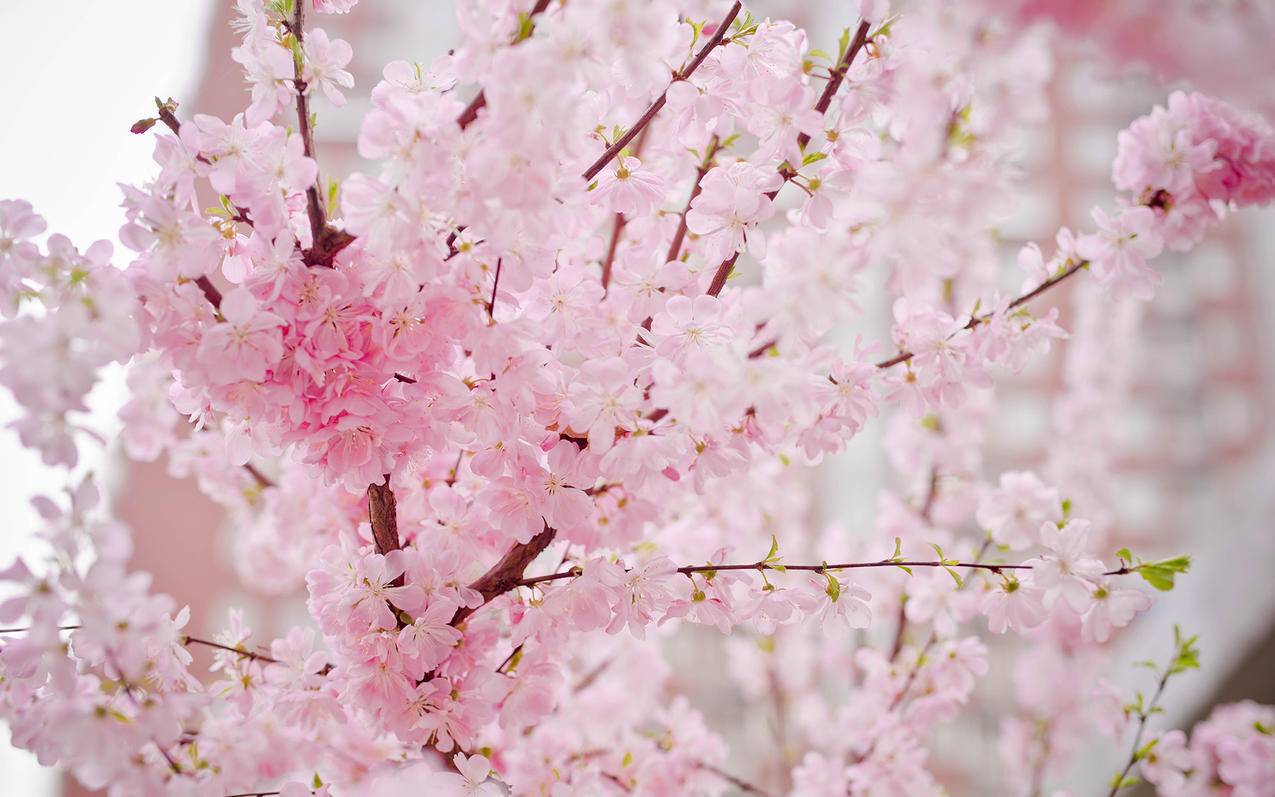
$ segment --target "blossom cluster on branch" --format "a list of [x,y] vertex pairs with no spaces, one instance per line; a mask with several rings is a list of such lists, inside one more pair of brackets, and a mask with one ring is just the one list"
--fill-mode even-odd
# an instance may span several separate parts
[[[971,702],[992,655],[977,626],[1034,639],[1017,663],[1016,711],[1001,724],[1011,792],[1035,793],[1087,732],[1121,733],[1130,711],[1102,678],[1105,644],[1189,568],[1186,556],[1144,560],[1117,545],[1108,506],[1071,452],[1093,441],[1123,383],[1096,351],[1102,323],[1077,325],[1059,433],[1050,481],[1031,471],[985,474],[980,450],[998,379],[1045,355],[1069,333],[1034,301],[1059,285],[1088,279],[1095,303],[1129,307],[1154,295],[1156,254],[1191,249],[1231,211],[1275,200],[1275,133],[1265,121],[1205,95],[1180,92],[1120,134],[1113,206],[1094,209],[1092,230],[1059,230],[1055,252],[1021,248],[1022,291],[1002,294],[995,226],[1014,187],[1010,139],[1042,118],[1054,31],[1013,26],[939,1],[889,17],[886,2],[864,0],[833,51],[817,50],[793,23],[752,17],[739,3],[492,1],[460,9],[461,46],[429,63],[388,63],[357,136],[365,170],[334,180],[314,158],[312,98],[340,104],[354,87],[351,46],[309,23],[306,12],[348,13],[355,0],[237,0],[235,57],[252,92],[246,110],[226,121],[163,102],[133,132],[156,136],[154,179],[123,189],[125,266],[101,241],[81,254],[21,200],[0,201],[0,379],[24,409],[17,433],[51,465],[76,466],[86,396],[107,363],[130,364],[121,446],[135,460],[167,459],[234,518],[236,565],[247,584],[280,596],[304,589],[313,623],[260,643],[238,613],[212,640],[185,633],[190,616],[127,567],[132,535],[101,508],[91,479],[73,481],[64,499],[37,497],[48,555],[0,570],[0,708],[17,744],[114,795],[383,794],[678,795],[768,791],[733,773],[724,737],[686,696],[674,696],[660,640],[689,623],[730,634],[727,671],[750,704],[777,702],[777,783],[799,797],[946,793],[927,763],[929,736]],[[1227,708],[1187,737],[1172,731],[1135,750],[1134,760],[1167,795],[1193,795],[1217,780],[1257,796],[1271,765],[1269,709]],[[883,494],[872,535],[812,529],[803,469],[841,450],[878,415],[885,416],[884,454],[900,486]],[[862,321],[860,288],[879,274],[894,304],[890,343],[839,344],[835,333]],[[192,646],[213,651],[212,674],[193,672]],[[1132,327],[1137,309],[1101,316]]]

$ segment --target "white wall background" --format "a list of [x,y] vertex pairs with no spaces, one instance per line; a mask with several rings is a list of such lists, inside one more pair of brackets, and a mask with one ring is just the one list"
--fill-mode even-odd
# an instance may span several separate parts
[[[118,244],[116,234],[120,222],[118,182],[143,181],[152,170],[153,136],[133,136],[128,129],[135,120],[153,114],[153,96],[181,98],[193,89],[203,61],[212,0],[151,0],[56,2],[45,0],[3,0],[0,11],[0,198],[24,198],[48,221],[50,230],[65,233],[82,249],[101,237]],[[35,528],[36,517],[26,500],[33,493],[56,491],[63,484],[60,472],[42,466],[38,457],[20,448],[12,431],[0,427],[0,505],[5,522],[0,529],[0,566],[8,565]],[[39,768],[32,756],[9,746],[7,729],[0,724],[0,794],[38,797],[58,794],[57,773]],[[122,386],[117,379],[103,384],[92,396],[95,426],[109,430]],[[5,428],[18,412],[6,391],[0,397],[0,426]],[[100,473],[110,467],[100,452],[83,465]]]

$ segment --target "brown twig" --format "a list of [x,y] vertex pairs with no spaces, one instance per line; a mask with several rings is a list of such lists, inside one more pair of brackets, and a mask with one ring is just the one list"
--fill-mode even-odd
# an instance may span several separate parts
[[[1020,295],[1008,304],[1006,310],[1011,310],[1016,308],[1060,284],[1089,265],[1089,261],[1083,260],[1072,263],[1060,273],[1044,282],[1032,290]],[[916,355],[909,351],[904,351],[875,364],[878,369],[886,369],[910,360]],[[973,315],[968,322],[953,334],[949,339],[962,331],[971,330],[991,319],[995,313],[990,312],[980,315]]]
[[[526,567],[550,545],[556,535],[556,530],[546,525],[543,530],[526,543],[519,543],[512,546],[493,567],[468,586],[483,596],[483,605],[500,595],[520,585]],[[461,624],[478,608],[463,607],[457,611],[451,623],[454,626]]]
[[240,648],[226,645],[212,641],[183,635],[182,639],[183,645],[196,644],[233,653],[245,658],[270,663],[280,663],[279,660],[264,654],[257,653]]
[[[869,29],[869,24],[866,20],[861,22],[852,41],[832,72],[829,79],[814,108],[821,115],[826,112],[832,98],[841,84],[846,73],[859,53],[865,46]],[[723,290],[738,259],[740,252],[736,252],[720,264],[715,272],[707,292],[710,296],[717,296]],[[797,168],[786,162],[779,167],[779,173],[783,180],[780,187],[797,176]],[[803,133],[798,138],[799,147],[803,148],[810,140],[809,136]],[[773,202],[778,193],[779,187],[765,195]]]
[[[1030,570],[1033,566],[1025,564],[992,564],[975,562],[888,560],[826,564],[791,564],[762,562],[729,564],[710,564],[677,567],[674,572],[686,575],[727,571],[775,571],[832,572],[841,570],[892,567],[908,568],[929,567],[976,569],[997,573],[1007,570]],[[516,580],[511,586],[531,586],[542,583],[577,577],[581,574],[578,567],[566,571]],[[1120,571],[1113,570],[1104,575],[1120,575]]]
[[619,152],[650,123],[666,103],[668,89],[675,83],[686,80],[694,73],[707,57],[709,53],[723,42],[726,32],[741,10],[741,3],[737,1],[732,4],[729,11],[710,38],[687,65],[673,74],[671,81],[664,91],[646,110],[633,126],[617,139],[583,172],[582,177],[587,181],[592,181]]
[[494,323],[494,308],[496,303],[498,287],[502,268],[503,258],[498,258],[494,278],[491,298],[487,305],[487,309],[490,320]]
[[[315,184],[306,188],[307,210],[311,232],[311,248],[302,253],[306,265],[317,267],[331,267],[337,254],[355,240],[348,232],[331,227],[328,223],[321,195],[321,180],[316,170]],[[308,98],[308,85],[303,76],[304,58],[300,51],[304,43],[304,8],[306,4],[301,0],[294,0],[294,14],[287,26],[297,45],[298,52],[294,57],[294,88],[297,95],[296,106],[298,121],[298,132],[302,139],[304,155],[317,163]]]
[[679,223],[672,240],[665,259],[666,263],[676,260],[680,255],[681,247],[687,232],[687,216],[692,204],[702,191],[702,181],[712,166],[714,157],[721,148],[721,141],[715,134],[710,140],[706,149],[706,153],[697,170],[695,182],[686,204],[679,215]]
[[256,482],[259,487],[263,489],[275,486],[273,481],[266,476],[257,468],[251,463],[246,463],[242,466],[252,477]]
[[[367,488],[369,520],[374,540],[378,553],[384,555],[401,547],[397,523],[396,498],[390,486],[390,478],[387,473],[382,484],[370,484]],[[404,577],[400,575],[390,583],[396,587],[404,585]]]
[[770,793],[755,785],[708,763],[700,762],[697,767],[729,783],[738,790],[761,797],[771,797]]
[[[480,90],[477,94],[463,110],[457,119],[457,125],[463,130],[476,120],[478,112],[486,105],[485,91]],[[548,7],[550,0],[538,0],[528,13],[527,17],[529,21],[542,12]],[[512,42],[511,46],[519,43],[527,38],[523,36]]]

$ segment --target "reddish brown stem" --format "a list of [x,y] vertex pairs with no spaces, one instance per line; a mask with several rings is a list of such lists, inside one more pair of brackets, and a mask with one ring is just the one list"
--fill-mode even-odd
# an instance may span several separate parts
[[[870,23],[862,21],[856,31],[854,38],[834,69],[824,89],[816,103],[815,110],[821,114],[826,112],[832,98],[841,84],[846,73],[859,53],[865,46]],[[717,296],[723,289],[739,257],[739,252],[736,252],[718,266],[708,289],[708,295]],[[797,175],[797,169],[786,162],[779,167],[779,173],[785,184]],[[798,138],[799,147],[803,149],[810,140],[809,136],[803,133]],[[767,198],[773,201],[778,193],[778,188],[766,194]]]
[[383,555],[391,551],[401,549],[401,544],[397,526],[396,497],[389,484],[389,477],[387,474],[382,484],[370,484],[367,490],[368,500],[369,520],[378,553]]
[[[485,91],[480,90],[478,94],[474,97],[457,118],[457,124],[463,130],[476,120],[478,112],[486,105]],[[538,0],[528,14],[528,18],[533,19],[537,15],[541,13],[548,7],[550,0]],[[511,44],[518,44],[523,39],[519,39]]]
[[[1032,290],[1021,295],[1008,304],[1007,310],[1015,309],[1060,284],[1089,265],[1089,261],[1083,260],[1072,264],[1059,274],[1047,280]],[[911,360],[915,355],[909,351],[903,351],[889,358],[876,363],[876,368],[885,369]],[[990,312],[985,314],[972,316],[968,322],[958,331],[970,330],[991,319],[994,314]]]
[[582,176],[587,181],[591,181],[635,137],[650,123],[666,103],[668,89],[675,83],[686,80],[694,73],[707,57],[710,52],[723,42],[726,32],[734,21],[741,9],[741,3],[736,1],[711,37],[699,50],[690,63],[675,73],[667,88],[646,110],[633,126],[608,147],[584,172]]
[[703,160],[697,170],[695,182],[686,204],[679,216],[679,222],[665,259],[666,263],[676,260],[680,255],[681,248],[687,231],[687,214],[692,204],[702,191],[702,181],[712,166],[714,157],[721,148],[719,139],[715,134],[710,140]]
[[229,652],[236,654],[244,658],[271,663],[280,663],[277,659],[264,654],[257,653],[236,647],[229,646],[208,640],[201,639],[188,636],[183,636],[183,644],[197,644],[212,648]]
[[491,299],[487,304],[487,308],[490,320],[494,323],[494,309],[496,302],[499,282],[502,268],[503,258],[498,258],[494,278]]
[[[496,597],[518,586],[525,570],[552,542],[557,532],[546,525],[542,531],[526,543],[518,543],[511,547],[493,567],[468,586],[482,595],[484,605]],[[467,607],[459,609],[451,623],[454,627],[464,622],[476,609]]]

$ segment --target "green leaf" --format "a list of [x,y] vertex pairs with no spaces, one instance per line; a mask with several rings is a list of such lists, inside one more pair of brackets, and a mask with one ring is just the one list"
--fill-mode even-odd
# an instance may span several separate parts
[[827,154],[822,152],[813,152],[806,154],[803,158],[802,165],[803,167],[827,158]]
[[1186,638],[1182,633],[1180,627],[1175,625],[1174,630],[1176,652],[1173,660],[1169,666],[1169,674],[1174,674],[1184,672],[1188,670],[1199,669],[1199,652],[1196,646],[1199,637],[1195,635]]
[[1190,565],[1190,557],[1184,555],[1154,562],[1141,563],[1135,568],[1144,580],[1158,590],[1167,591],[1174,589],[1175,575],[1188,572]]
[[892,561],[902,560],[901,549],[901,537],[895,537],[894,542],[894,550],[890,560]]
[[1116,553],[1117,557],[1125,561],[1133,561],[1134,557],[1129,549],[1126,547],[1119,549]]

